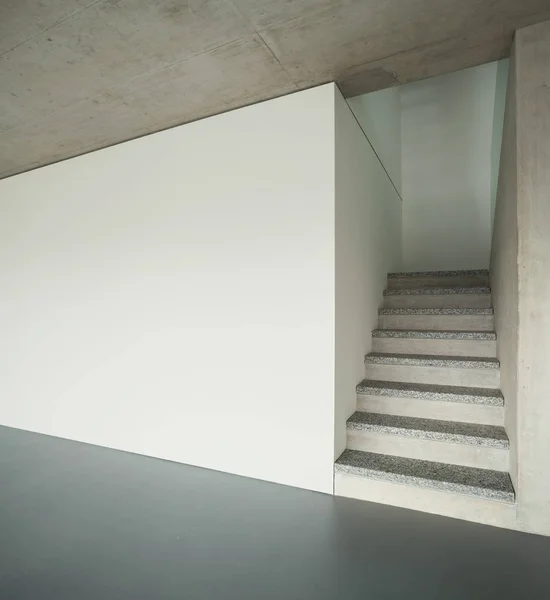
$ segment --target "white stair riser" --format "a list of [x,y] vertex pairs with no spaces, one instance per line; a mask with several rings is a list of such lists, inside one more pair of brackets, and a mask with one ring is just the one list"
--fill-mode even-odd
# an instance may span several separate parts
[[379,329],[434,330],[479,331],[494,331],[494,315],[379,315]]
[[384,297],[384,308],[491,308],[491,294],[444,294],[440,295],[430,294],[421,294],[417,295],[388,295]]
[[490,340],[435,339],[411,338],[375,338],[372,339],[372,351],[383,353],[436,355],[443,356],[466,356],[485,357],[496,358],[496,341]]
[[379,396],[357,394],[357,410],[365,412],[441,420],[500,426],[504,426],[504,406],[492,406],[462,403],[419,399],[415,398]]
[[345,474],[335,473],[334,490],[335,495],[415,510],[504,528],[517,529],[516,510],[516,505],[468,495],[428,489],[412,485],[402,484]]
[[387,288],[392,289],[417,288],[452,287],[489,287],[489,277],[486,275],[475,275],[473,276],[449,276],[445,277],[427,276],[400,277],[394,278],[388,278],[387,283]]
[[486,447],[470,444],[422,439],[397,435],[363,431],[347,430],[347,448],[351,449],[416,459],[433,461],[464,466],[489,469],[500,471],[509,471],[509,449]]
[[365,363],[365,378],[372,380],[456,386],[477,387],[496,389],[500,389],[500,373],[498,369],[483,369],[453,368],[422,366],[395,365],[371,364]]

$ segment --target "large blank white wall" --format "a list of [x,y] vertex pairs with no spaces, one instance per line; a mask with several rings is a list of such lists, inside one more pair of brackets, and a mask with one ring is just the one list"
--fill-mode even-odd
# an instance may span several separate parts
[[370,352],[372,342],[371,331],[377,327],[377,311],[382,303],[387,273],[401,269],[401,201],[389,178],[340,93],[336,88],[335,103],[336,160],[335,213],[336,302],[335,357],[335,457],[344,450],[346,439],[346,419],[355,411],[356,401],[355,387],[364,377],[364,355]]
[[328,85],[166,131],[1,181],[0,194],[0,424],[331,493],[334,426],[334,90]]
[[[409,271],[488,268],[491,243],[492,213],[494,206],[492,199],[494,157],[500,151],[493,148],[495,138],[500,145],[503,115],[502,107],[505,88],[501,81],[497,89],[498,62],[402,86],[400,91],[402,108],[402,185],[403,207],[403,248],[404,270]],[[500,116],[495,123],[495,103]],[[500,130],[500,135],[494,135],[494,127]]]

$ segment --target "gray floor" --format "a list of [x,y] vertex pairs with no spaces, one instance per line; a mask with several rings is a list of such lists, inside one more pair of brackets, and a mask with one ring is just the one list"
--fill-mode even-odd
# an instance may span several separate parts
[[63,599],[78,600],[144,599],[303,600],[393,599],[484,600],[513,598],[550,599],[550,538],[527,535],[389,507],[333,497],[0,427],[0,599],[5,600]]

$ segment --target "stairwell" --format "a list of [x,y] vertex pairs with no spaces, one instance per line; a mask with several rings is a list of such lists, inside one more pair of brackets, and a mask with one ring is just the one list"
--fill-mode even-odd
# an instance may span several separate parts
[[389,274],[383,309],[379,310],[379,329],[373,331],[372,352],[365,357],[365,378],[357,387],[357,411],[347,420],[347,448],[335,463],[335,494],[408,508],[504,527],[513,527],[515,522],[515,494],[509,474],[509,442],[504,426],[504,399],[500,390],[500,367],[496,355],[496,338],[488,271],[456,271],[452,272],[406,273]]

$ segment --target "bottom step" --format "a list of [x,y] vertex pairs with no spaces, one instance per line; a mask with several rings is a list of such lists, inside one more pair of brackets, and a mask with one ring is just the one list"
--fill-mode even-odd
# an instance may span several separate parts
[[508,473],[503,472],[461,467],[428,461],[401,458],[346,449],[335,464],[335,495],[401,507],[511,529],[517,529],[515,495]]
[[398,483],[410,484],[457,493],[463,493],[511,503],[515,502],[515,493],[508,473],[496,471],[407,458],[346,449],[336,462],[335,473],[344,473],[391,481]]
[[478,497],[400,484],[340,473],[336,473],[334,480],[334,492],[336,496],[350,498],[438,515],[498,527],[510,529],[519,529],[516,514],[516,505]]

